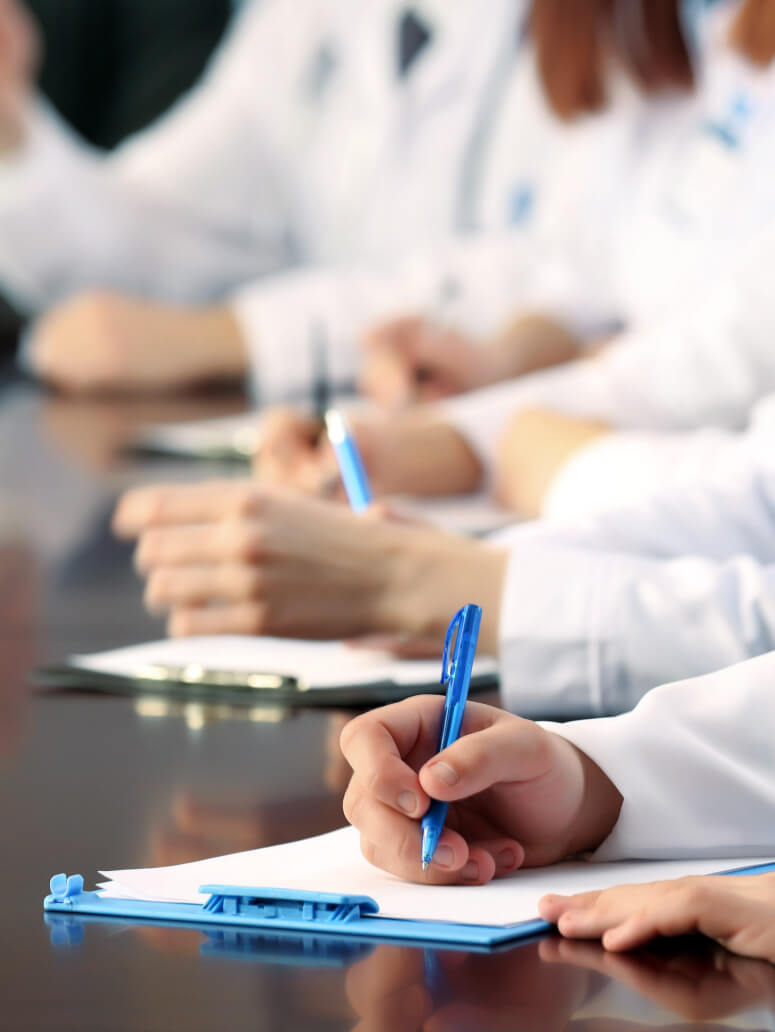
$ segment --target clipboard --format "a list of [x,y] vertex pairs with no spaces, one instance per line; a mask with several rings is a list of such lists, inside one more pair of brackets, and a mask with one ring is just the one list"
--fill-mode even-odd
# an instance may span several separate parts
[[[380,706],[399,701],[411,695],[444,694],[444,686],[436,681],[423,684],[409,683],[386,679],[336,687],[313,688],[297,678],[275,674],[242,675],[226,671],[193,669],[161,666],[140,669],[135,676],[94,671],[72,665],[64,664],[35,669],[30,676],[33,682],[40,687],[61,690],[74,690],[125,696],[162,696],[166,698],[241,706],[272,704],[293,707],[339,707]],[[493,671],[471,675],[470,693],[498,690],[499,679]]]
[[[226,635],[148,642],[66,659],[63,663],[38,669],[31,676],[35,683],[46,688],[135,696],[144,695],[238,706],[275,705],[290,707],[354,707],[384,705],[417,694],[442,694],[445,690],[436,660],[401,660],[380,649],[350,649],[341,643]],[[483,656],[473,667],[470,690],[493,690],[499,685],[496,660]]]
[[[317,936],[330,935],[367,940],[448,945],[452,947],[487,948],[549,932],[554,926],[539,918],[510,925],[482,925],[381,917],[375,899],[364,895],[345,895],[226,885],[202,885],[199,892],[209,897],[203,904],[155,902],[99,896],[99,892],[85,892],[83,877],[58,874],[51,879],[50,894],[44,898],[44,911],[49,914],[80,914],[124,920],[181,925],[221,926]],[[761,874],[775,871],[775,862],[716,872],[725,875]]]

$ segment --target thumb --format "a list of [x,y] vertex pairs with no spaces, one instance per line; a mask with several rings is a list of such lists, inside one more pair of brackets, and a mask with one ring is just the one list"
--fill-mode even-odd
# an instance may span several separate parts
[[431,797],[444,801],[459,800],[478,793],[502,782],[528,782],[546,772],[552,762],[551,735],[531,722],[507,714],[487,728],[465,735],[426,763],[419,772],[420,785]]

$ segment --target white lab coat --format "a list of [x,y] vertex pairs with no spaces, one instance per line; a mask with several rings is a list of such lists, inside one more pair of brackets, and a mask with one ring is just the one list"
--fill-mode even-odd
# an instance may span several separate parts
[[[404,5],[394,0],[301,0],[267,0],[247,8],[201,86],[156,126],[107,159],[80,146],[49,112],[38,110],[25,151],[0,164],[0,279],[21,303],[34,311],[83,287],[108,286],[179,302],[228,299],[244,331],[261,395],[270,400],[308,387],[313,377],[309,340],[311,326],[327,328],[332,379],[349,380],[356,368],[356,339],[366,325],[397,308],[429,305],[451,271],[465,287],[455,317],[482,330],[508,312],[520,295],[587,325],[609,316],[603,277],[579,290],[565,263],[537,263],[537,253],[598,253],[599,230],[629,183],[625,172],[657,125],[683,125],[695,102],[688,98],[667,109],[645,103],[623,76],[613,80],[611,110],[565,127],[552,115],[540,90],[531,47],[516,47],[527,0],[491,0],[484,14],[478,0],[423,0],[418,4],[436,35],[404,81],[395,76],[395,22]],[[460,233],[519,229],[524,245],[515,246],[511,237],[488,248],[460,246]]]
[[651,691],[633,711],[616,717],[545,726],[575,744],[592,759],[616,785],[623,797],[622,809],[613,831],[591,858],[597,860],[749,856],[775,856],[775,704],[772,691],[775,680],[775,653],[770,653],[702,677],[662,686]]
[[[734,447],[735,436],[727,431],[744,428],[756,403],[775,390],[775,298],[771,274],[775,261],[775,211],[771,222],[738,256],[730,257],[728,267],[688,294],[669,315],[628,332],[596,358],[546,370],[451,399],[440,407],[442,415],[466,438],[488,471],[510,418],[527,406],[539,406],[574,416],[599,420],[629,432],[616,434],[586,446],[557,473],[544,503],[544,515],[569,517],[638,499],[669,483],[700,477],[712,464],[719,451]],[[775,166],[775,148],[763,167],[770,176]],[[714,428],[687,436],[680,432],[700,427]]]
[[499,628],[502,697],[507,708],[528,715],[568,717],[618,713],[628,710],[657,683],[708,672],[775,649],[775,453],[772,448],[775,419],[745,436],[711,481],[678,485],[631,508],[611,511],[565,524],[551,521],[512,527],[491,539],[509,552],[503,589]]

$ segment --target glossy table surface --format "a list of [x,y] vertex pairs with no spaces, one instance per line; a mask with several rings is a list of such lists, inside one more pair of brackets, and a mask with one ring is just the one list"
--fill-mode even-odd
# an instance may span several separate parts
[[140,585],[131,568],[131,550],[110,536],[109,517],[117,495],[129,485],[153,478],[199,478],[223,469],[134,460],[122,450],[134,428],[161,418],[171,420],[239,411],[241,400],[221,398],[161,403],[75,402],[47,397],[22,384],[7,383],[0,393],[0,1029],[341,1029],[602,1030],[683,1027],[703,1020],[709,1028],[773,1028],[775,969],[691,940],[627,957],[607,956],[596,944],[566,943],[551,936],[491,955],[439,950],[434,964],[425,950],[394,945],[350,945],[344,953],[326,945],[248,936],[230,940],[193,929],[77,921],[64,926],[46,923],[41,906],[51,875],[64,870],[94,880],[99,869],[180,862],[320,833],[342,824],[341,798],[348,774],[335,743],[348,714],[211,707],[38,691],[28,686],[28,670],[76,651],[90,651],[161,636],[163,627],[142,612]]

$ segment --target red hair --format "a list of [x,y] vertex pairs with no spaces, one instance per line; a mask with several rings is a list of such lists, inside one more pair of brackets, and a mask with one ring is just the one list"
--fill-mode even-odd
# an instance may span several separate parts
[[[683,29],[679,0],[533,0],[530,29],[536,51],[540,78],[551,107],[561,119],[570,120],[577,116],[602,110],[607,102],[606,76],[611,59],[623,67],[644,93],[651,94],[674,89],[688,91],[694,87],[694,77],[689,50]],[[756,65],[767,65],[775,56],[775,2],[771,0],[746,0],[733,26],[731,41],[733,46]]]

